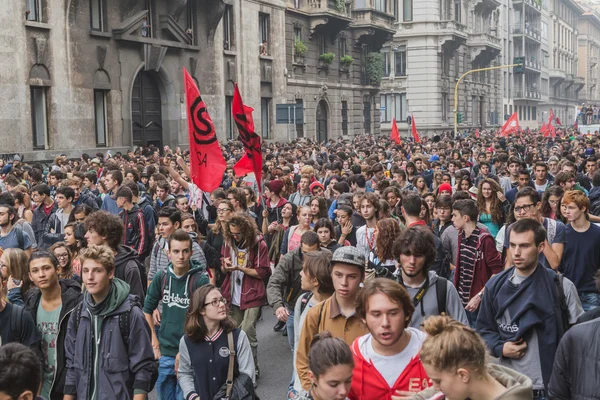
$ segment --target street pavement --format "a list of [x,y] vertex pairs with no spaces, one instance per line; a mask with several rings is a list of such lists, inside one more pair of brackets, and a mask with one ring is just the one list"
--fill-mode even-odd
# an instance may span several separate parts
[[[292,368],[292,354],[286,337],[283,336],[281,332],[274,332],[272,327],[276,324],[276,319],[271,308],[266,305],[263,309],[263,318],[257,324],[257,330],[259,358],[259,363],[261,376],[258,382],[257,394],[261,400],[283,400],[287,398],[287,389],[291,380]],[[149,400],[157,400],[156,392],[154,390],[149,396]]]

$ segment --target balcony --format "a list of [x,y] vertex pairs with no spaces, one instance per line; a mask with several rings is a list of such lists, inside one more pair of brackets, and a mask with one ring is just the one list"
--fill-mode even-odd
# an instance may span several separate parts
[[474,7],[475,12],[480,14],[486,16],[490,14],[500,6],[500,2],[497,0],[475,0],[473,5]]
[[542,8],[542,1],[540,0],[513,0],[513,6],[515,9],[520,5],[527,6],[541,14]]
[[461,45],[466,44],[469,37],[467,30],[467,26],[461,24],[454,21],[441,21],[436,23],[436,31],[440,37],[438,41],[438,52],[446,51],[453,52],[457,50]]
[[589,59],[590,67],[594,67],[594,66],[598,65],[598,57],[594,56],[590,56]]
[[565,73],[565,79],[564,81],[565,85],[565,89],[569,89],[574,83],[574,74],[567,73],[566,75]]
[[486,33],[477,33],[469,35],[467,44],[471,49],[471,56],[475,64],[480,65],[487,65],[495,58],[499,55],[502,49],[501,39]]
[[261,83],[273,83],[273,58],[269,56],[261,55],[260,58],[260,79]]
[[380,49],[385,42],[391,40],[396,30],[394,27],[395,19],[394,15],[371,8],[353,8],[352,13],[353,22],[350,27],[353,32],[354,38],[362,44],[369,44],[372,50]]
[[541,71],[542,66],[541,62],[537,60],[537,57],[533,56],[521,56],[524,57],[525,63],[525,68],[530,70],[537,71],[537,72]]
[[575,76],[574,79],[574,88],[575,92],[579,92],[585,85],[585,78],[580,76]]
[[350,4],[341,2],[334,0],[304,0],[299,3],[299,7],[295,8],[288,8],[288,11],[301,13],[309,17],[309,30],[311,39],[317,27],[326,31],[334,38],[340,32],[348,27],[352,21],[351,7]]
[[514,99],[517,100],[532,100],[541,101],[542,97],[541,92],[537,89],[531,87],[523,90],[521,89],[516,89],[515,92]]
[[523,36],[527,39],[533,41],[537,43],[541,43],[541,35],[540,31],[534,28],[530,27],[524,27],[521,23],[517,23],[517,25],[513,29],[513,33],[515,37]]
[[551,81],[553,81],[555,86],[561,83],[566,80],[566,75],[564,71],[557,69],[552,68],[549,72],[549,77]]

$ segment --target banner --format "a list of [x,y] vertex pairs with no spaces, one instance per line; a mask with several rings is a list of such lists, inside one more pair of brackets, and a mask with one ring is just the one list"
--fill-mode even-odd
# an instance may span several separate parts
[[244,105],[237,83],[234,83],[234,94],[232,108],[233,117],[236,123],[245,152],[244,156],[235,164],[234,169],[235,176],[242,176],[250,172],[254,172],[257,184],[260,192],[262,191],[262,167],[263,163],[261,147],[261,138],[255,132],[252,114],[254,110],[250,107]]
[[397,125],[396,120],[394,117],[392,123],[391,137],[392,141],[393,141],[397,144],[401,144],[401,140],[399,134],[398,128]]
[[519,125],[517,112],[515,112],[505,123],[501,129],[501,135],[503,136],[507,136],[511,134],[517,133],[519,129]]
[[188,131],[190,147],[190,167],[193,182],[202,190],[206,192],[211,192],[220,186],[226,167],[226,163],[219,145],[213,123],[207,111],[206,106],[194,81],[184,67],[184,77],[187,107],[188,121]]
[[414,116],[415,115],[411,114],[411,129],[412,135],[416,144],[421,142],[420,139],[416,126]]

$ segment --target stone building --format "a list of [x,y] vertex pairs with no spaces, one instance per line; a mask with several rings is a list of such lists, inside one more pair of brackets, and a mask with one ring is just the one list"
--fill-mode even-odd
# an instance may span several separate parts
[[578,55],[579,59],[578,66],[578,75],[584,79],[584,86],[580,93],[578,106],[582,103],[596,105],[600,105],[600,38],[600,14],[597,10],[583,6],[584,10],[583,14],[579,17],[578,24],[579,33],[578,40]]
[[287,103],[293,103],[304,109],[304,119],[290,127],[290,137],[308,137],[319,141],[364,133],[379,133],[379,85],[375,76],[382,57],[378,53],[384,43],[392,36],[397,2],[390,0],[357,0],[349,2],[342,0],[286,0],[285,36],[287,80]]
[[285,100],[284,64],[275,62],[286,58],[283,34],[285,12],[281,0],[225,2],[218,0],[16,0],[4,3],[0,14],[2,22],[1,46],[5,52],[0,80],[0,118],[3,124],[3,153],[23,153],[26,160],[51,159],[60,154],[76,157],[85,152],[92,154],[109,149],[122,150],[138,145],[187,145],[186,111],[182,69],[186,67],[198,83],[220,138],[232,137],[231,106],[233,87],[229,80],[238,81],[246,103],[257,110],[254,114],[257,129],[266,137],[277,138],[279,134],[274,121],[275,104]]

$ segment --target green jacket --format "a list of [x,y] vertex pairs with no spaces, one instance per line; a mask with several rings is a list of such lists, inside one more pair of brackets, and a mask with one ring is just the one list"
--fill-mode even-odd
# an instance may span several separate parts
[[180,278],[174,274],[172,263],[168,264],[167,268],[158,272],[154,277],[148,289],[144,305],[144,314],[152,314],[162,301],[162,310],[161,323],[158,335],[161,353],[165,356],[175,357],[179,350],[179,342],[184,333],[184,326],[187,309],[190,304],[193,292],[198,288],[210,282],[202,264],[190,259],[190,270]]
[[281,257],[278,264],[275,268],[267,286],[267,296],[269,305],[275,310],[284,305],[290,310],[294,310],[295,304],[299,296],[304,292],[301,288],[301,282],[300,271],[302,271],[303,264],[300,247],[288,253]]

